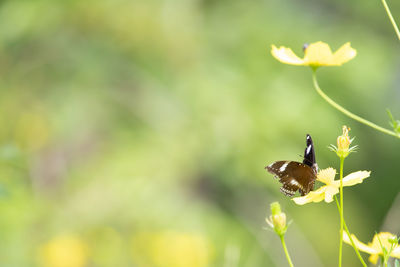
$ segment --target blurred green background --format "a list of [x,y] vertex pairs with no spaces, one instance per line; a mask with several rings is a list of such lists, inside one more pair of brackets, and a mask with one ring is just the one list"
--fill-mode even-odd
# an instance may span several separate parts
[[[345,190],[345,218],[350,229],[362,242],[370,241],[376,230],[400,232],[400,177],[399,173],[400,143],[398,139],[382,134],[349,119],[332,108],[313,90],[310,69],[280,64],[269,54],[271,44],[288,46],[301,56],[303,44],[322,40],[335,50],[349,40],[358,53],[356,58],[341,67],[323,68],[318,71],[320,85],[327,94],[347,108],[385,127],[389,127],[385,108],[389,107],[396,118],[400,118],[400,46],[380,1],[279,0],[164,0],[90,0],[84,1],[2,0],[0,7],[0,266],[89,267],[115,266],[120,267],[287,266],[279,239],[273,232],[265,230],[265,218],[269,213],[269,202],[279,201],[292,223],[287,234],[287,245],[297,266],[337,266],[339,218],[335,204],[317,203],[299,206],[279,192],[279,184],[263,167],[276,160],[300,160],[304,150],[306,132],[313,136],[319,168],[338,167],[338,158],[326,147],[335,143],[343,125],[349,125],[359,150],[345,161],[345,173],[360,170],[371,170],[373,175],[362,184]],[[358,266],[358,261],[350,246],[344,245],[345,266]],[[395,17],[400,21],[400,2],[388,1]]]

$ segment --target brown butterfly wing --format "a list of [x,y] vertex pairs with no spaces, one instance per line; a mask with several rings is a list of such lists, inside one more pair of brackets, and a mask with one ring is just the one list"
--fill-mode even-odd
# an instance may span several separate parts
[[313,189],[316,177],[316,175],[312,168],[309,166],[299,162],[289,161],[278,161],[273,163],[265,168],[276,177],[283,184],[280,189],[285,195],[292,196],[298,191],[303,196],[309,193]]

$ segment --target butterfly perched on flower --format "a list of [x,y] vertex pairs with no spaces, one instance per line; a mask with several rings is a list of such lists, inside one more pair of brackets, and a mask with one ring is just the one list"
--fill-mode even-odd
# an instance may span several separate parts
[[315,181],[317,177],[318,167],[315,156],[314,145],[311,136],[307,133],[306,140],[306,148],[304,154],[303,163],[292,161],[276,161],[264,168],[271,173],[283,184],[280,190],[281,192],[288,196],[292,196],[298,191],[302,196],[306,195],[313,190]]

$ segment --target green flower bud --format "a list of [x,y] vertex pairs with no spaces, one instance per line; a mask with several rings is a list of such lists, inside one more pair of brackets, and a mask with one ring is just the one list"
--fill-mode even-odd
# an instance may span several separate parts
[[284,235],[287,229],[286,221],[286,217],[285,213],[281,212],[280,204],[278,202],[274,202],[270,204],[271,210],[271,217],[270,215],[269,220],[265,219],[272,229],[273,228],[276,233],[280,236]]
[[393,236],[389,238],[388,241],[390,244],[394,245],[398,245],[399,238],[398,240],[397,236]]

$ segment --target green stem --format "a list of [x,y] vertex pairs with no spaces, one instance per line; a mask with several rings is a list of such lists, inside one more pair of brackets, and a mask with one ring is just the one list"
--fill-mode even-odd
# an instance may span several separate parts
[[339,187],[340,195],[340,235],[339,254],[339,267],[341,267],[342,263],[342,256],[343,238],[344,218],[343,213],[343,205],[344,207],[343,198],[343,171],[344,157],[340,157],[340,189]]
[[395,21],[387,4],[385,0],[381,0],[382,3],[389,18],[395,31],[398,38],[400,41],[400,32]]
[[280,237],[284,251],[288,262],[290,267],[293,267],[293,263],[292,262],[288,251],[285,243],[284,236],[285,235],[280,235]]
[[[359,252],[352,238],[349,230],[345,221],[344,219],[343,221],[344,225],[344,229],[349,237],[351,244],[353,247],[361,263],[364,267],[368,267],[367,266]],[[340,209],[340,205],[336,196],[334,196],[337,206],[339,212],[340,214],[341,207]]]
[[317,71],[313,70],[313,83],[316,90],[319,95],[323,98],[331,105],[335,108],[351,118],[357,121],[373,128],[384,133],[400,138],[400,135],[399,135],[393,131],[391,131],[385,128],[379,126],[367,120],[352,113],[338,104],[326,95],[321,89],[318,84],[316,76],[316,72]]

